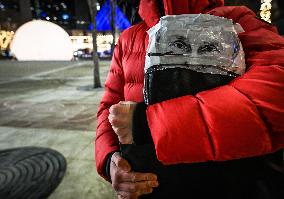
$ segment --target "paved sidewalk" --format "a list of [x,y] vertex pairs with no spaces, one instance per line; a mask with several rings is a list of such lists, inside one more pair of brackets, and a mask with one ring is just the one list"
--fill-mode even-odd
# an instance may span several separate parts
[[[114,199],[115,197],[110,184],[104,181],[96,172],[93,150],[93,143],[95,135],[96,121],[96,112],[103,93],[103,88],[96,89],[92,89],[93,73],[92,62],[87,61],[65,62],[16,62],[0,61],[0,150],[10,148],[25,146],[38,146],[51,148],[56,150],[63,154],[67,160],[67,170],[62,182],[49,199]],[[102,61],[100,69],[102,85],[104,82],[109,69],[109,61]]]

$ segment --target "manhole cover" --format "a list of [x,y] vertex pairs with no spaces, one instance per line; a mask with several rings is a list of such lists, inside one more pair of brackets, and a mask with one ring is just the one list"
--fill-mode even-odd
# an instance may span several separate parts
[[0,151],[0,198],[11,199],[40,199],[47,198],[54,190],[59,184],[64,176],[66,169],[66,161],[64,157],[58,152],[54,150],[46,148],[32,147],[25,147],[21,148],[16,148],[5,150]]

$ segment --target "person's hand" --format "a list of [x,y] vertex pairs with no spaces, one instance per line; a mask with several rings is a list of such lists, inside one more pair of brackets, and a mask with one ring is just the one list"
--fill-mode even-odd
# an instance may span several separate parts
[[122,101],[110,107],[109,111],[110,113],[108,119],[111,124],[114,131],[117,135],[120,143],[123,144],[131,144],[133,143],[132,130],[132,117],[137,103],[129,101]]
[[110,173],[112,184],[113,187],[117,194],[118,198],[119,199],[136,199],[140,196],[142,195],[151,193],[153,190],[153,188],[158,186],[157,176],[155,174],[149,173],[145,173],[133,172],[131,171],[131,167],[127,161],[123,158],[122,158],[118,152],[117,152],[112,155],[111,159],[110,168]]

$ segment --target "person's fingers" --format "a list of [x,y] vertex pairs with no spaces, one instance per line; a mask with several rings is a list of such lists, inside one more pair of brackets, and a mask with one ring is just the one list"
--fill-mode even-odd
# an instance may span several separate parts
[[134,197],[135,198],[138,196],[151,193],[153,192],[153,188],[158,186],[156,185],[158,185],[157,181],[143,181],[139,182],[135,182],[137,183],[129,182],[124,182],[112,184],[114,189],[117,193],[121,193],[121,195],[125,198],[130,198]]
[[[157,182],[157,177],[155,174],[151,173],[150,173],[130,172],[131,168],[130,164],[123,158],[122,158],[118,152],[117,152],[113,154],[111,160],[111,167],[115,167],[113,169],[117,170],[121,170],[121,172],[115,172],[115,178],[116,178],[118,182],[132,182],[149,181],[153,181]],[[148,185],[154,187],[158,185],[154,184],[152,185]]]
[[128,118],[117,116],[110,114],[108,117],[108,119],[112,126],[119,128],[126,128],[130,126],[130,122],[126,119]]
[[138,199],[139,197],[139,196],[152,193],[153,192],[153,188],[147,188],[149,189],[139,191],[137,192],[132,193],[123,191],[118,191],[117,193],[118,199]]
[[151,193],[153,190],[153,185],[158,182],[150,181],[144,181],[142,182],[135,182],[137,183],[130,182],[118,183],[113,186],[114,189],[118,191],[128,192],[133,193],[139,193],[139,195]]
[[131,121],[130,116],[128,114],[124,113],[114,114],[115,113],[111,113],[108,115],[108,119],[110,123],[114,126],[119,127],[128,127],[130,125]]
[[134,198],[134,199],[138,198],[138,196],[151,193],[153,190],[153,188],[157,187],[159,184],[157,180],[157,176],[155,174],[149,173],[131,172],[131,167],[127,161],[123,158],[122,158],[118,152],[117,152],[112,155],[111,162],[111,166],[110,171],[111,175],[112,185],[114,189],[117,193],[120,193],[120,198]]
[[157,181],[157,176],[155,174],[151,173],[147,173],[133,172],[126,172],[128,173],[124,173],[122,177],[124,181],[128,182],[132,182],[147,181]]
[[118,108],[116,108],[120,105],[117,104],[112,105],[109,109],[109,113],[116,115],[117,113]]
[[118,199],[138,199],[139,196],[138,193],[133,193],[122,191],[118,191],[117,193]]
[[149,194],[153,192],[153,188],[152,187],[148,187],[148,188],[140,191],[139,190],[137,194],[140,196],[140,195]]
[[152,193],[153,192],[153,188],[147,188],[147,189],[132,193],[131,192],[121,191],[117,191],[117,193],[118,199],[138,199],[139,197],[139,196]]
[[158,186],[158,182],[156,181],[141,181],[139,182],[126,182],[117,184],[116,187],[114,187],[116,190],[125,191],[133,193],[135,192],[144,193],[142,194],[149,192],[153,187],[157,187]]
[[109,112],[114,115],[125,114],[129,113],[128,112],[129,107],[128,109],[128,107],[121,104],[116,104],[112,105],[109,109]]
[[124,117],[131,116],[131,115],[137,104],[136,102],[127,101],[125,102],[126,101],[122,101],[117,104],[113,105],[109,108],[109,113],[115,115],[123,115]]
[[131,166],[130,165],[124,158],[122,158],[118,152],[116,152],[112,155],[111,159],[111,163],[112,161],[115,165],[117,167],[127,172],[131,170]]
[[108,115],[108,120],[112,126],[112,123],[114,116],[111,114]]
[[135,106],[137,105],[137,102],[129,101],[121,101],[117,104],[122,105],[126,106],[125,105],[127,106],[132,106],[130,107]]
[[112,108],[116,105],[112,105],[109,109],[109,113],[112,114],[113,114],[114,109],[113,111],[114,108]]
[[[128,183],[133,183],[142,182],[146,185],[150,187],[157,187],[159,184],[157,180],[157,176],[155,174],[149,173],[145,173],[131,172],[123,170],[122,171],[124,172],[116,172],[114,175],[115,183],[119,183],[123,182]],[[119,170],[118,166],[116,169]]]

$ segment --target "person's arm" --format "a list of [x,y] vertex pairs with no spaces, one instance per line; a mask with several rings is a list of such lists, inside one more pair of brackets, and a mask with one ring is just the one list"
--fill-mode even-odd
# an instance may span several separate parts
[[109,113],[109,109],[112,105],[124,100],[123,88],[124,82],[124,77],[122,69],[120,55],[121,57],[121,47],[118,41],[118,45],[116,45],[110,68],[107,79],[105,83],[105,91],[101,101],[99,107],[97,114],[97,124],[95,146],[95,155],[97,170],[99,174],[107,180],[110,181],[106,174],[106,167],[107,159],[110,158],[110,154],[115,151],[119,151],[119,143],[118,139],[116,135],[113,131],[111,126],[108,120]]
[[132,135],[133,143],[137,144],[135,145],[140,145],[153,144],[153,139],[152,139],[150,130],[148,124],[146,114],[147,105],[143,102],[137,104],[135,109],[134,110],[132,118]]
[[284,39],[273,31],[273,27],[256,19],[254,14],[245,7],[226,9],[222,8],[214,10],[213,14],[231,18],[242,25],[245,30],[240,36],[246,55],[246,62],[249,67],[248,71],[240,77],[232,81],[230,84],[196,94],[181,97],[165,101],[148,106],[147,111],[147,119],[154,142],[158,159],[165,164],[201,162],[213,160],[220,161],[249,157],[270,153],[284,147],[284,43]]
[[158,186],[157,176],[152,173],[144,173],[132,171],[132,168],[128,161],[123,158],[117,151],[119,150],[119,141],[117,136],[114,132],[108,119],[110,110],[109,110],[112,105],[116,104],[124,99],[124,75],[121,62],[122,58],[121,40],[120,38],[115,48],[110,69],[105,85],[105,92],[101,101],[97,115],[97,121],[98,121],[96,134],[95,147],[95,153],[97,172],[105,179],[111,183],[119,198],[138,198],[140,195],[152,193],[154,187]]

